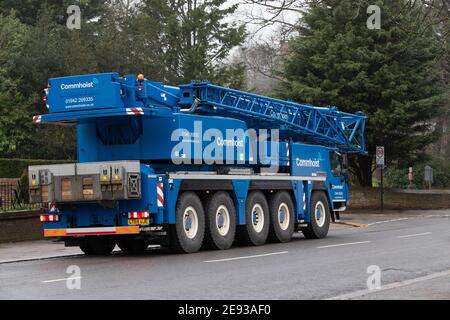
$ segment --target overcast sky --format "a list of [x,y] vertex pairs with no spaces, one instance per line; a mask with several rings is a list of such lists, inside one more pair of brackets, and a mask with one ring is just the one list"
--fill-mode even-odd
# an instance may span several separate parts
[[[239,8],[232,18],[237,21],[248,21],[251,16],[254,16],[268,18],[272,16],[270,14],[265,7],[260,5],[256,5],[244,4],[244,0],[228,0],[227,5],[239,4]],[[268,26],[262,29],[255,35],[257,39],[266,39],[275,33],[279,25],[271,25],[273,26]],[[291,12],[287,12],[278,18],[291,23],[296,21],[299,17],[298,14]],[[251,23],[247,25],[248,32],[253,33],[257,31],[261,27]],[[267,1],[270,2],[277,2],[275,1]]]

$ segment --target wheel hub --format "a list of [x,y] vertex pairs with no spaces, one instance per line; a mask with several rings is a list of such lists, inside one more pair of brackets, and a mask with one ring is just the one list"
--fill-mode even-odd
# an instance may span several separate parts
[[326,214],[325,213],[325,208],[324,204],[320,201],[319,200],[316,204],[315,209],[315,218],[316,222],[319,227],[323,227],[325,223]]
[[264,227],[264,219],[263,210],[260,204],[255,204],[252,209],[252,226],[257,233],[261,232]]
[[289,208],[286,203],[285,204],[284,202],[280,204],[278,210],[278,221],[279,225],[282,230],[287,230],[289,226],[290,223]]
[[183,215],[183,223],[184,231],[186,235],[189,239],[193,239],[197,234],[198,230],[198,223],[199,225],[197,211],[196,212],[195,208],[190,206],[190,207],[186,208]]
[[218,233],[222,236],[226,236],[228,234],[230,227],[230,215],[228,210],[226,206],[225,205],[221,205],[217,210],[216,215],[216,225]]

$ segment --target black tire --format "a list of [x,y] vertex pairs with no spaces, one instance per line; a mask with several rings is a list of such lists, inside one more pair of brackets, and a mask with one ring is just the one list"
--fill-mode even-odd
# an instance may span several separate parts
[[[271,221],[269,231],[269,241],[274,242],[283,243],[291,241],[293,233],[294,233],[295,219],[294,211],[295,209],[292,199],[289,193],[285,191],[279,191],[272,196],[269,200],[270,217]],[[280,214],[278,213],[283,212]]]
[[[312,193],[310,204],[310,213],[311,221],[307,227],[301,229],[302,232],[307,239],[317,239],[324,238],[328,234],[330,223],[330,209],[328,199],[325,193],[321,191],[317,191]],[[324,220],[321,226],[316,219],[316,214],[315,209],[319,202],[322,203],[324,212]]]
[[[262,245],[266,242],[268,236],[269,230],[270,219],[268,206],[267,201],[263,193],[259,191],[251,191],[247,197],[246,204],[246,225],[239,228],[238,233],[239,238],[239,242],[246,245],[251,245],[255,246]],[[255,218],[253,214],[253,210],[257,205],[260,211],[259,213],[260,215],[259,220]],[[257,227],[257,223],[262,223],[262,226]],[[256,229],[260,229],[259,231]]]
[[[198,196],[193,192],[183,192],[178,198],[176,206],[176,223],[170,227],[171,240],[170,243],[171,249],[177,252],[184,253],[190,253],[197,252],[202,246],[205,233],[205,219],[203,206]],[[187,214],[192,224],[190,224],[191,228],[185,230],[185,213]],[[189,237],[188,232],[193,232]],[[193,220],[195,215],[197,222]]]
[[[205,209],[206,210],[205,217],[206,229],[205,242],[205,247],[220,250],[230,249],[234,241],[236,229],[236,219],[234,202],[227,192],[219,191],[214,194],[205,201]],[[217,223],[217,214],[222,211],[222,218],[223,220],[222,227]],[[228,230],[220,228],[227,228],[225,227],[228,226]]]
[[82,251],[87,255],[107,255],[111,253],[115,247],[116,243],[114,238],[110,236],[103,236],[105,237],[100,237],[88,238],[79,246]]
[[127,237],[123,237],[119,239],[118,238],[117,243],[118,247],[120,248],[122,252],[140,252],[145,251],[148,246],[147,240],[143,239],[139,239]]

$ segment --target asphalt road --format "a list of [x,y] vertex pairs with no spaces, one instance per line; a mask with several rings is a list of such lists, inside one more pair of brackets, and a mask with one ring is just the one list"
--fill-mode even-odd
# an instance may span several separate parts
[[[285,244],[267,244],[261,247],[237,247],[224,251],[202,251],[195,254],[183,255],[173,254],[160,249],[152,249],[142,255],[127,255],[119,252],[107,257],[95,257],[77,256],[0,264],[0,299],[334,299],[387,299],[410,298],[450,299],[450,286],[442,287],[450,278],[450,217],[418,217],[413,219],[388,221],[370,224],[367,228],[334,227],[327,238],[319,240],[307,240],[297,233],[292,242]],[[381,273],[381,290],[368,290],[367,280],[372,274],[367,274],[368,266],[379,266]],[[67,289],[67,268],[74,265],[80,268],[80,278],[72,279],[69,283],[81,283],[81,289]]]

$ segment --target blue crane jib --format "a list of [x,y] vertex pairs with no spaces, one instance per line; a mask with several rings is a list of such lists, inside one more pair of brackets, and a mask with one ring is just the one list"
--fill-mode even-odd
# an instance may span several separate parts
[[[281,139],[317,144],[334,147],[343,152],[358,153],[365,153],[364,132],[366,117],[360,112],[353,114],[341,112],[335,107],[324,108],[266,97],[214,85],[208,82],[196,82],[176,87],[167,85],[131,75],[121,77],[116,73],[103,73],[50,79],[47,97],[48,114],[34,117],[33,122],[49,122],[66,123],[76,122],[80,131],[90,131],[89,124],[96,123],[96,129],[104,143],[114,144],[118,139],[134,143],[142,133],[142,125],[135,121],[138,116],[148,120],[146,126],[164,125],[172,128],[192,126],[192,121],[197,119],[221,126],[235,128],[279,128]],[[120,138],[111,133],[110,124],[121,123]],[[97,146],[92,146],[92,153]]]
[[253,94],[214,85],[207,82],[180,86],[182,99],[179,104],[189,104],[197,102],[195,109],[199,112],[213,113],[224,116],[231,116],[245,120],[250,120],[254,127],[279,127],[287,137],[292,137],[294,141],[304,141],[335,146],[348,152],[365,152],[364,135],[365,122],[366,118],[361,113],[351,114],[338,111],[336,107],[324,108],[281,100]]

